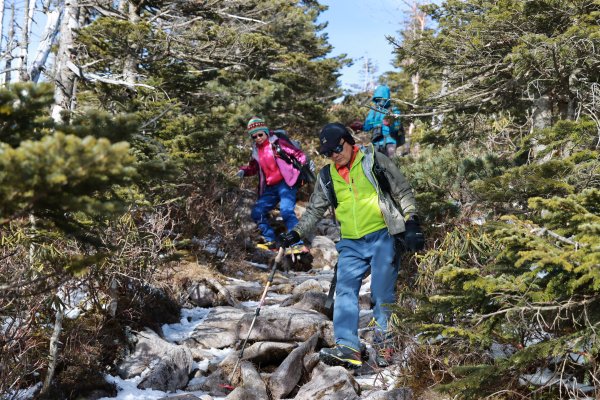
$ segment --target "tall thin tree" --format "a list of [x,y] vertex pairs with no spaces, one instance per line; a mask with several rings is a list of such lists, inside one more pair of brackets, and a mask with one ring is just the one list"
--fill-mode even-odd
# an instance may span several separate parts
[[62,121],[62,115],[64,111],[71,111],[74,109],[75,101],[76,81],[77,83],[76,65],[74,62],[75,53],[74,32],[79,26],[79,22],[80,8],[78,0],[66,0],[64,4],[64,9],[63,18],[60,24],[60,33],[59,46],[56,58],[55,97],[55,104],[52,110],[52,116],[55,121]]

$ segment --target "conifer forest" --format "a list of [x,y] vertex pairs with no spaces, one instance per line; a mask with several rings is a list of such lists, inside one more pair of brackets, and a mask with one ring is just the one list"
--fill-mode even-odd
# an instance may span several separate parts
[[[238,167],[247,162],[251,150],[245,124],[252,115],[263,116],[271,128],[284,128],[308,152],[319,168],[330,161],[317,153],[319,131],[325,123],[364,120],[372,91],[343,89],[339,81],[342,68],[356,61],[344,54],[335,56],[325,30],[327,22],[319,18],[327,7],[315,0],[0,0],[0,260],[0,399],[89,399],[96,390],[112,391],[106,377],[127,354],[130,333],[178,321],[183,291],[168,279],[171,269],[192,263],[213,283],[245,267],[258,233],[241,222],[250,216],[243,203],[254,201],[256,181],[236,179]],[[389,86],[408,140],[394,160],[414,189],[426,239],[426,249],[403,259],[392,323],[394,338],[405,356],[396,385],[411,388],[415,399],[427,390],[442,399],[600,399],[600,0],[442,0],[433,2],[406,0],[406,17],[390,35],[395,67],[377,78]],[[86,308],[74,316],[69,305],[78,297],[86,298]],[[298,204],[303,206],[310,195],[309,187],[301,189]],[[24,390],[36,388],[31,397],[21,397]]]

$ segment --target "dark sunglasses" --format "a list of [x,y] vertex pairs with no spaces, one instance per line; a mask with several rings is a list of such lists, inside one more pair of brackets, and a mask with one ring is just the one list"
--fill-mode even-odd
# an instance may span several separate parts
[[327,157],[331,157],[334,153],[340,154],[343,150],[345,141],[344,140],[334,148],[321,153],[323,155]]
[[264,136],[264,133],[259,133],[251,135],[252,140],[253,139],[256,139]]

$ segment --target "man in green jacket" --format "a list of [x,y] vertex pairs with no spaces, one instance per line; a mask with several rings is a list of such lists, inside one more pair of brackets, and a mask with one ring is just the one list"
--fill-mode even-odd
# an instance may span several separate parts
[[[406,251],[417,251],[424,247],[424,239],[417,215],[416,202],[410,185],[392,161],[384,155],[374,151],[372,145],[368,147],[358,147],[348,129],[339,122],[325,125],[320,134],[320,153],[330,158],[332,163],[321,171],[305,213],[294,228],[279,238],[281,244],[286,247],[297,242],[312,230],[330,206],[334,206],[336,217],[340,224],[341,239],[336,245],[339,255],[337,269],[337,282],[333,321],[336,347],[321,349],[320,359],[327,364],[356,368],[362,365],[358,328],[359,320],[359,292],[364,275],[371,267],[371,293],[374,304],[373,312],[376,323],[376,338],[385,338],[390,310],[384,305],[395,303],[395,291],[399,265],[395,260],[395,252],[400,251],[398,243],[403,242]],[[375,175],[375,157],[389,184],[389,190],[383,191]],[[378,353],[377,363],[381,366],[387,365],[390,361]],[[322,171],[329,167],[331,180]],[[327,185],[333,185],[333,190]]]

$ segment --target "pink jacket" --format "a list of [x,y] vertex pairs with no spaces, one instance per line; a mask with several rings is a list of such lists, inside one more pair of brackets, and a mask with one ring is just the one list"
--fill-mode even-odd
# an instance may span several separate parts
[[[271,144],[273,150],[273,154],[277,154],[277,147],[278,145],[285,154],[298,160],[303,165],[306,161],[306,157],[303,152],[288,141],[275,135],[273,132],[270,132],[268,140]],[[259,165],[258,160],[258,150],[255,144],[253,143],[251,161],[246,165],[239,168],[244,171],[244,176],[251,176],[259,174],[259,183],[258,192],[260,196],[263,193],[265,185],[265,179],[264,174]],[[285,181],[290,186],[294,186],[301,172],[285,161],[281,157],[276,156],[276,162]]]

